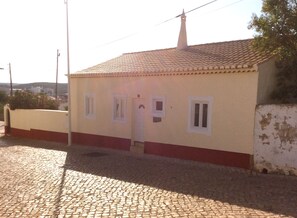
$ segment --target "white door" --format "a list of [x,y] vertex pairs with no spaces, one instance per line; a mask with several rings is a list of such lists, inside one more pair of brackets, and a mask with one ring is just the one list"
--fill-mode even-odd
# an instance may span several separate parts
[[133,136],[134,146],[135,144],[136,143],[143,143],[144,141],[144,113],[146,108],[144,103],[144,99],[141,99],[137,98],[139,99],[134,99],[133,104]]

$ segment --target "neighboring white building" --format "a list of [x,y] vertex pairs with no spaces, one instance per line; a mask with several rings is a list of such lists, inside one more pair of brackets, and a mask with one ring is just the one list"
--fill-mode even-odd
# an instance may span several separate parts
[[39,86],[35,87],[32,86],[29,90],[30,91],[35,94],[42,93],[43,93],[49,96],[54,96],[54,89],[50,88],[44,88]]
[[35,94],[40,93],[42,92],[43,88],[39,86],[35,87],[32,86],[29,90],[30,91]]

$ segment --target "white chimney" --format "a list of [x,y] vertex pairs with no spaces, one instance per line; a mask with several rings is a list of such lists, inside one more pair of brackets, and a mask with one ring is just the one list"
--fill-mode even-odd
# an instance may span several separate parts
[[179,36],[177,47],[178,50],[182,50],[187,48],[188,47],[187,42],[186,24],[186,17],[184,11],[184,9],[181,15],[180,14],[181,20],[181,26]]

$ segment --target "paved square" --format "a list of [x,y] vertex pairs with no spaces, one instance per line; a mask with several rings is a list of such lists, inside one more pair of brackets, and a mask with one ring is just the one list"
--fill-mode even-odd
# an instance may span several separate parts
[[252,175],[246,171],[189,161],[163,158],[145,155],[139,156],[131,153],[77,146],[66,147],[60,144],[41,141],[34,141],[9,137],[0,137],[0,217],[297,217],[297,177],[274,175]]

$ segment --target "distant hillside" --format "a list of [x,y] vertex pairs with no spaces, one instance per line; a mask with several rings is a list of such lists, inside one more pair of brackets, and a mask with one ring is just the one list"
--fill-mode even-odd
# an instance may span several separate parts
[[[55,90],[56,85],[55,83],[41,82],[35,82],[37,83],[19,84],[13,84],[13,89],[30,89],[32,87],[37,87],[50,88],[54,90]],[[67,93],[67,83],[58,83],[58,95],[62,95],[66,93]],[[10,84],[8,83],[0,83],[0,89],[3,90],[10,89]]]

